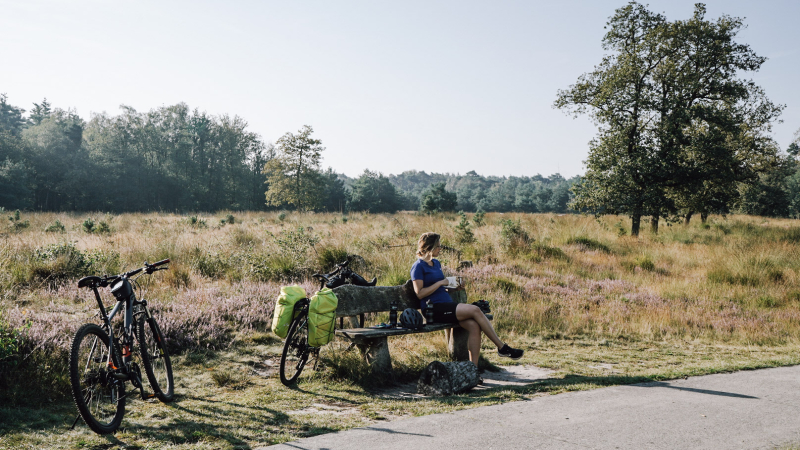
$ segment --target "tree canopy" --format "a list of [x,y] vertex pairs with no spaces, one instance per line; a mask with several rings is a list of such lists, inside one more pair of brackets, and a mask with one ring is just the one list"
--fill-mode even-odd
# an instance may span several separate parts
[[382,174],[365,170],[363,174],[354,182],[351,188],[351,198],[347,209],[355,211],[367,211],[375,213],[393,213],[400,209],[401,203],[401,199],[398,195],[397,190],[387,177]]
[[604,49],[611,52],[589,73],[582,75],[576,84],[559,93],[554,106],[578,114],[588,113],[599,126],[598,136],[591,142],[586,174],[575,188],[573,208],[600,213],[624,213],[632,218],[632,235],[638,235],[641,216],[651,216],[656,230],[659,218],[679,214],[723,212],[734,203],[737,183],[753,181],[780,162],[777,147],[767,134],[783,107],[772,103],[753,81],[739,79],[739,73],[757,71],[766,59],[753,53],[748,45],[737,43],[735,38],[744,25],[741,19],[724,15],[715,21],[707,20],[705,6],[697,3],[692,19],[669,22],[663,15],[655,14],[636,2],[631,2],[614,13],[607,26],[608,31],[602,42]]
[[274,206],[290,205],[301,210],[313,210],[320,206],[324,186],[320,175],[321,153],[325,150],[320,140],[311,138],[313,131],[311,126],[305,125],[297,134],[287,133],[276,141],[277,156],[265,165],[263,172],[267,175],[267,183],[269,187],[266,193],[267,203]]

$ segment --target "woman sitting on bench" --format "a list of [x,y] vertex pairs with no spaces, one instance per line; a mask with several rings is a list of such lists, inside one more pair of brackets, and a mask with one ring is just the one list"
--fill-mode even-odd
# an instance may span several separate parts
[[500,356],[518,359],[522,357],[523,350],[512,348],[500,340],[490,322],[479,307],[473,305],[453,302],[445,288],[449,283],[442,271],[440,262],[434,258],[439,255],[441,247],[439,234],[428,232],[422,234],[418,241],[418,248],[416,253],[419,258],[412,267],[410,273],[415,292],[421,303],[421,308],[433,307],[433,322],[444,323],[457,323],[469,333],[468,342],[468,349],[471,361],[478,367],[482,331],[498,348],[498,352]]

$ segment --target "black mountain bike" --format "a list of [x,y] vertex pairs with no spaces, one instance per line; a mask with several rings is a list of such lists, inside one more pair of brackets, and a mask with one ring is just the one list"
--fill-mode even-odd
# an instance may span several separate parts
[[[73,424],[73,429],[79,417],[97,434],[110,434],[120,426],[124,413],[127,396],[125,383],[129,381],[140,393],[143,400],[155,396],[164,403],[174,399],[174,387],[172,366],[163,335],[144,298],[138,301],[135,291],[142,293],[137,279],[143,275],[168,268],[160,266],[170,263],[169,258],[152,264],[144,263],[144,267],[114,276],[91,276],[83,278],[77,283],[79,288],[86,287],[93,291],[98,304],[101,324],[87,323],[80,327],[74,338],[70,354],[69,369],[73,398],[80,414]],[[109,287],[117,302],[109,314],[101,299],[98,288]],[[111,321],[121,310],[124,315],[124,322],[119,336],[116,336]],[[145,393],[139,361],[143,367],[150,385],[154,392],[151,396]]]
[[[308,316],[310,300],[306,298],[296,302],[294,308],[294,318],[290,324],[288,332],[281,357],[279,374],[282,383],[289,387],[296,382],[309,359],[313,355],[318,363],[320,347],[311,347],[308,343]],[[316,273],[311,275],[320,282],[320,289],[327,287],[331,289],[346,284],[351,284],[363,286],[375,286],[377,282],[376,277],[369,281],[348,268],[351,258],[337,265],[335,270],[327,274]],[[360,323],[363,328],[364,316],[360,315]]]

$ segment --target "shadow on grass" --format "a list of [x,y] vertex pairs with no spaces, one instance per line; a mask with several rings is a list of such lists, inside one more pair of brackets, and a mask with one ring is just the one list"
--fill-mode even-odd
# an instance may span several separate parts
[[[105,443],[93,444],[85,441],[85,436],[64,436],[67,441],[77,439],[81,448],[94,449],[122,448],[131,449],[149,447],[154,441],[164,446],[199,443],[218,443],[222,446],[245,450],[251,448],[249,442],[257,442],[261,445],[274,443],[276,436],[289,435],[294,439],[338,431],[339,428],[312,425],[300,420],[296,420],[284,412],[262,406],[190,396],[178,396],[175,401],[162,405],[175,413],[166,415],[158,412],[163,420],[156,416],[144,417],[130,415],[136,410],[135,406],[127,411],[121,427],[114,434],[101,436]],[[0,434],[52,432],[67,433],[77,413],[72,405],[65,403],[44,408],[22,407],[10,408],[0,407]],[[78,420],[76,428],[88,430],[82,420]],[[309,391],[308,395],[317,395]]]

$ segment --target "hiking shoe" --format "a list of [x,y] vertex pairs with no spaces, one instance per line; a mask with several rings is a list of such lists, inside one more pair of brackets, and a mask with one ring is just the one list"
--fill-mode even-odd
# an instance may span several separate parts
[[523,350],[519,349],[512,348],[506,344],[504,344],[503,347],[498,350],[498,354],[503,357],[507,357],[515,360],[519,359],[523,356],[524,352]]

